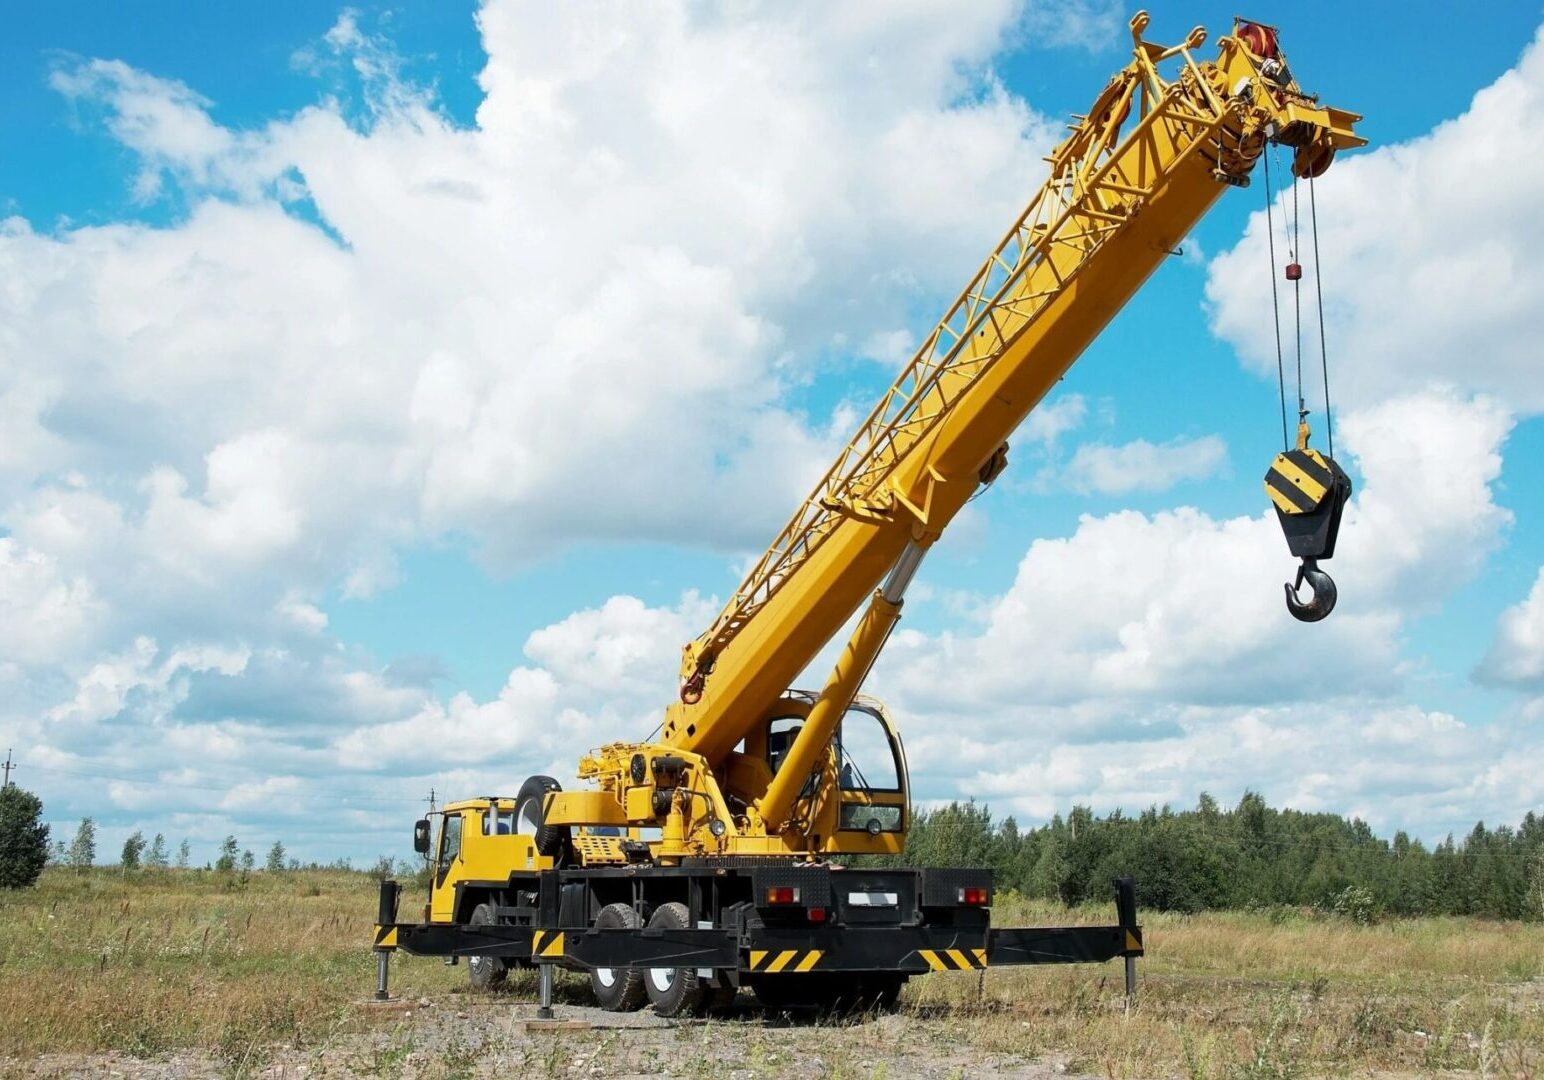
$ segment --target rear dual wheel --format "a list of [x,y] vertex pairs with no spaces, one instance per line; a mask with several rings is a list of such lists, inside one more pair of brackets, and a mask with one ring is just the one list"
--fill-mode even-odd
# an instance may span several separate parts
[[[716,987],[700,977],[696,968],[671,968],[633,969],[595,968],[591,973],[592,990],[600,1006],[608,1011],[620,1012],[637,1010],[647,1001],[653,1004],[657,1014],[665,1017],[696,1016],[709,1012],[726,1012],[735,1000],[737,988],[725,979]],[[643,920],[629,903],[613,903],[601,909],[594,922],[595,928],[636,930],[643,927]],[[682,903],[668,903],[655,910],[647,925],[669,929],[686,929],[692,926],[687,908]]]
[[[658,1015],[668,1017],[700,1015],[707,1007],[711,988],[699,977],[697,969],[681,967],[658,967],[643,972],[646,994]],[[689,930],[693,926],[686,904],[671,901],[656,908],[649,920],[648,927],[669,930]]]
[[[646,997],[644,971],[633,969],[596,968],[591,971],[592,990],[602,1009],[614,1012],[634,1011],[642,1006]],[[613,903],[601,909],[594,922],[596,929],[640,929],[644,922],[629,903]]]

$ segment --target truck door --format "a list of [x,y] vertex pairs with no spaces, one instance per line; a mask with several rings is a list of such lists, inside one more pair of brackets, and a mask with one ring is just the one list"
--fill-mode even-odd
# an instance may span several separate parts
[[452,871],[460,863],[462,840],[463,819],[461,813],[447,813],[444,817],[437,849],[431,898],[431,922],[451,922],[454,918],[455,891],[453,886],[460,875]]

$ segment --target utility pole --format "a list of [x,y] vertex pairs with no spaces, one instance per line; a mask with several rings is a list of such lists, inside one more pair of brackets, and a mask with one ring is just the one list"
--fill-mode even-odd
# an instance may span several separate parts
[[[436,791],[432,785],[429,794],[426,800],[428,807],[428,815],[433,815],[436,811]],[[426,864],[432,863],[433,859],[431,852],[426,851],[422,856]]]
[[10,783],[10,774],[13,769],[18,767],[12,762],[12,750],[8,747],[7,757],[3,765],[4,778],[3,783],[0,783],[0,788],[9,787]]

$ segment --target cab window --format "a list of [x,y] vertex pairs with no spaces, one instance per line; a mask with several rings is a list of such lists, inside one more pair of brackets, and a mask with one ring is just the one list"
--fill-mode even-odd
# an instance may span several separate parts
[[482,814],[483,835],[508,835],[515,832],[515,817],[513,809],[503,810],[495,808],[490,808]]
[[868,832],[872,835],[903,830],[905,823],[905,799],[899,762],[888,732],[878,717],[862,709],[853,709],[846,714],[836,736],[841,794],[839,829]]
[[768,725],[767,738],[767,761],[772,773],[776,775],[783,761],[802,727],[803,719],[795,717],[773,719]]
[[838,734],[841,763],[841,786],[844,790],[886,792],[900,792],[900,783],[897,766],[888,735],[878,718],[866,712],[851,709],[845,716]]
[[462,832],[462,816],[458,814],[451,814],[446,816],[442,834],[439,862],[442,867],[448,866],[459,854],[461,848]]

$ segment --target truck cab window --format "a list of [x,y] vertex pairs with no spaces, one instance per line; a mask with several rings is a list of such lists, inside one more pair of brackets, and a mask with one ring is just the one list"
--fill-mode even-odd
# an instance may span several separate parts
[[439,860],[441,867],[447,867],[458,855],[461,847],[462,831],[462,816],[458,814],[447,814],[444,820]]

